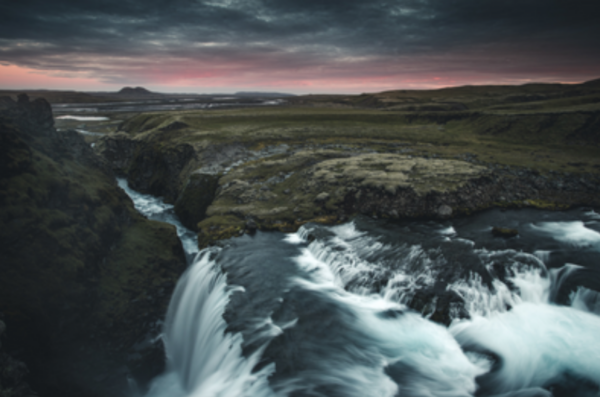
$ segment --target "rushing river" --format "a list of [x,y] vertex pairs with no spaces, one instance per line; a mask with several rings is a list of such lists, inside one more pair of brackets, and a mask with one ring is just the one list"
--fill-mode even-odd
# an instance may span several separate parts
[[[193,234],[185,230],[172,214],[172,207],[152,197],[139,194],[127,189],[139,210],[150,217],[176,224],[191,264],[179,282],[170,305],[163,334],[169,369],[152,383],[147,397],[186,396],[210,397],[299,396],[600,396],[600,273],[600,215],[588,209],[554,213],[530,210],[490,211],[472,217],[443,222],[391,222],[360,218],[339,226],[304,225],[296,234],[263,233],[231,239],[220,246],[197,252]],[[492,237],[491,226],[517,227],[520,236],[509,239]]]

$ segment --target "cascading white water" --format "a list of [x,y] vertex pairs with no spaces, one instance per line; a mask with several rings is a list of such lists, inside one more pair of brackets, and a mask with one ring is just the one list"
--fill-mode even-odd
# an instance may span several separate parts
[[571,294],[570,299],[571,303],[571,307],[586,312],[595,313],[596,315],[600,315],[600,293],[583,287],[579,287],[575,292]]
[[[226,333],[227,324],[223,318],[223,314],[233,292],[241,288],[227,286],[226,277],[211,258],[219,250],[215,248],[198,252],[196,235],[181,224],[173,212],[173,206],[164,203],[158,198],[136,192],[130,189],[125,179],[118,179],[118,184],[132,199],[137,210],[148,218],[174,224],[188,258],[194,258],[190,267],[180,279],[171,300],[162,336],[167,357],[167,371],[153,382],[146,397],[182,397],[186,396],[207,397],[268,397],[273,395],[266,378],[273,370],[272,364],[253,374],[252,371],[263,349],[259,349],[247,359],[242,354],[242,334]],[[277,329],[272,327],[270,337],[276,336]]]
[[[482,382],[486,389],[501,393],[546,386],[561,381],[566,375],[576,381],[597,382],[600,378],[600,346],[597,342],[597,336],[600,329],[600,317],[596,314],[598,293],[582,288],[571,296],[571,307],[559,306],[551,302],[567,277],[582,267],[569,263],[558,269],[546,270],[544,263],[540,261],[539,267],[517,268],[510,280],[517,289],[510,292],[506,285],[495,280],[495,293],[479,284],[470,286],[471,296],[466,298],[466,302],[477,302],[476,307],[470,306],[471,320],[455,321],[449,330],[464,349],[490,353],[498,357],[497,369],[485,376]],[[576,246],[591,246],[600,243],[600,234],[584,227],[583,222],[547,222],[531,226],[555,239]],[[462,289],[460,285],[453,285],[448,288]],[[508,306],[512,307],[510,311],[503,309]],[[481,311],[481,305],[488,307]]]
[[168,359],[168,372],[153,382],[147,397],[184,396],[211,397],[245,396],[250,397],[266,397],[274,395],[268,385],[267,377],[273,370],[273,366],[268,366],[255,373],[251,373],[261,354],[261,348],[246,359],[242,354],[242,335],[226,333],[227,324],[222,316],[229,301],[231,293],[240,288],[227,287],[226,276],[216,268],[216,264],[210,257],[217,249],[208,249],[199,254],[191,268],[182,276],[172,298],[167,316],[163,339]]
[[[359,229],[354,222],[334,227],[306,226],[284,238],[273,238],[273,244],[286,246],[287,259],[265,254],[266,267],[242,260],[231,268],[238,269],[237,279],[257,277],[263,281],[256,290],[246,292],[227,284],[224,261],[247,256],[247,251],[230,248],[212,248],[197,254],[195,236],[180,225],[169,206],[152,197],[129,191],[138,209],[150,218],[175,223],[181,236],[192,263],[177,286],[170,305],[163,336],[168,357],[168,371],[153,381],[148,397],[342,396],[346,397],[383,396],[552,396],[554,384],[579,396],[600,396],[600,345],[596,336],[600,330],[600,293],[582,286],[570,293],[570,306],[556,305],[558,291],[585,267],[567,263],[559,268],[547,269],[558,251],[563,256],[566,249],[585,249],[592,253],[600,251],[600,233],[592,228],[598,214],[586,212],[587,221],[556,221],[526,224],[522,230],[553,242],[527,252],[495,241],[488,248],[471,235],[466,237],[458,226],[428,224],[422,233],[431,235],[427,243],[418,237],[401,240]],[[262,342],[245,357],[242,353],[243,339],[241,333],[228,333],[223,315],[234,293],[249,303],[238,316],[253,316],[253,306],[274,284],[267,274],[253,274],[256,268],[274,272],[284,259],[290,260],[294,269],[278,280],[284,285],[277,292],[281,306],[279,327],[270,321],[271,312],[243,320],[245,336]],[[422,315],[406,307],[423,290],[452,294],[461,302],[461,310],[450,309],[451,326],[445,327],[426,319],[440,304],[435,296]],[[462,269],[458,261],[470,262],[465,273],[455,275],[447,269]],[[249,236],[237,245],[254,244]],[[267,341],[278,342],[271,351]],[[411,237],[412,228],[401,231]]]
[[[407,307],[377,295],[365,295],[346,292],[342,275],[346,270],[345,263],[357,264],[359,268],[366,266],[351,247],[334,237],[333,247],[345,246],[345,252],[332,250],[321,243],[314,242],[296,258],[298,266],[310,275],[310,280],[297,279],[296,283],[305,289],[317,291],[351,311],[353,320],[347,327],[361,331],[363,340],[355,343],[365,350],[361,354],[363,359],[348,363],[344,355],[328,357],[329,362],[321,363],[324,372],[301,373],[296,376],[306,382],[330,384],[344,389],[344,396],[394,396],[398,394],[405,396],[469,396],[475,391],[475,378],[482,370],[469,361],[451,335],[444,327],[429,321],[414,312],[407,312]],[[360,234],[353,232],[355,226],[351,224],[334,229],[338,237],[355,240]],[[399,388],[386,373],[385,368],[391,368],[393,378],[395,370],[401,372],[403,382]],[[363,250],[371,250],[373,245],[362,242]],[[300,239],[293,237],[287,241],[297,243]],[[297,236],[306,235],[302,230]],[[295,383],[303,383],[296,378]]]
[[[531,254],[509,250],[490,252],[484,249],[472,250],[490,270],[495,261],[501,260],[511,276],[505,280],[493,279],[491,290],[477,274],[447,286],[464,300],[470,319],[456,319],[450,327],[437,329],[414,313],[405,313],[392,320],[382,320],[366,309],[367,301],[401,302],[412,282],[423,276],[412,267],[410,272],[403,271],[414,255],[406,249],[402,263],[381,293],[369,296],[362,288],[351,288],[352,298],[341,288],[348,288],[354,278],[371,276],[381,264],[369,259],[365,252],[376,245],[369,236],[355,230],[354,224],[330,228],[335,236],[311,243],[297,259],[299,266],[309,273],[320,288],[329,288],[330,295],[352,307],[365,330],[381,345],[392,346],[382,359],[389,366],[395,351],[412,370],[410,378],[404,378],[399,395],[471,395],[475,390],[475,377],[479,375],[480,393],[488,395],[513,392],[523,396],[552,395],[544,387],[567,380],[571,382],[583,382],[591,392],[584,391],[582,395],[600,395],[596,385],[600,378],[600,345],[597,341],[600,323],[600,294],[582,287],[571,295],[571,307],[554,305],[551,301],[567,277],[580,269],[577,265],[567,264],[559,269],[547,270],[542,259],[549,259],[549,253],[541,251]],[[586,228],[583,222],[546,222],[530,227],[538,232],[568,245],[599,250],[600,233]],[[434,279],[430,259],[420,258],[425,279]],[[364,381],[364,390],[377,390],[371,383],[386,383],[379,376]],[[294,237],[287,240],[296,243],[308,236],[307,230],[302,230]],[[431,377],[420,375],[414,368],[426,368]],[[439,234],[452,235],[455,230],[445,229]],[[466,357],[473,363],[472,368],[464,364]],[[387,249],[380,242],[377,249]],[[463,385],[453,389],[447,385]],[[457,341],[467,354],[458,348]],[[412,253],[420,247],[412,246]],[[434,358],[429,362],[422,357]],[[385,395],[365,393],[361,395]],[[434,260],[443,260],[433,255]]]

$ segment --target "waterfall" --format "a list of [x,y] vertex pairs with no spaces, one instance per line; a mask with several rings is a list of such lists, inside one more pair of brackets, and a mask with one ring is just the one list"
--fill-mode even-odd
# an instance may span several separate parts
[[227,278],[213,259],[220,249],[211,248],[198,252],[196,235],[181,224],[174,213],[172,205],[166,204],[159,198],[133,191],[124,179],[118,179],[118,184],[132,199],[137,210],[148,218],[165,222],[175,225],[191,265],[181,277],[171,299],[162,336],[167,358],[167,371],[152,382],[147,397],[174,397],[178,396],[217,397],[267,397],[273,395],[266,378],[274,370],[272,365],[266,366],[254,374],[253,369],[260,358],[263,348],[259,349],[247,358],[242,355],[243,336],[238,333],[234,334],[226,332],[227,325],[223,316],[231,294],[237,291],[242,292],[243,288],[227,285]]
[[[153,381],[146,397],[285,397],[306,396],[349,397],[586,396],[600,396],[600,308],[598,266],[600,258],[600,229],[596,212],[574,214],[516,213],[482,215],[475,219],[449,222],[409,222],[398,225],[359,219],[339,226],[304,225],[295,234],[263,233],[231,240],[222,248],[213,247],[197,252],[194,234],[183,227],[172,213],[172,207],[153,197],[131,191],[120,181],[144,215],[176,225],[191,264],[179,281],[170,304],[162,336],[167,354],[167,371]],[[519,236],[511,240],[492,238],[489,216],[494,221],[512,216],[519,221]],[[242,332],[229,332],[223,314],[227,312]],[[446,321],[447,327],[432,321]]]

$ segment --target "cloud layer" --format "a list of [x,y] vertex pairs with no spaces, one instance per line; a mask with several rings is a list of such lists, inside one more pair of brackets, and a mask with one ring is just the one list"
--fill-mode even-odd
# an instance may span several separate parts
[[42,71],[60,77],[91,78],[107,84],[140,84],[209,87],[227,86],[286,87],[346,87],[341,90],[357,88],[443,84],[496,81],[525,81],[529,80],[576,81],[597,77],[600,61],[597,40],[600,35],[600,2],[581,0],[514,0],[492,1],[470,0],[180,0],[58,0],[52,1],[25,0],[0,4],[0,63]]

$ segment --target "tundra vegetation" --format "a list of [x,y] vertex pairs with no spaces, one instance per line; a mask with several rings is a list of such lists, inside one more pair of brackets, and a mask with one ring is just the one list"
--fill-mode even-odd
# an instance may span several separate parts
[[[395,91],[354,96],[318,95],[285,98],[285,104],[277,106],[143,113],[121,117],[123,122],[97,141],[96,149],[139,190],[163,196],[187,216],[186,224],[198,231],[201,246],[247,231],[250,223],[260,229],[290,231],[309,221],[340,222],[360,213],[382,218],[441,218],[463,214],[495,206],[561,209],[576,205],[597,205],[598,176],[600,171],[600,80],[575,85],[535,84],[516,86],[461,87],[429,91]],[[97,128],[106,130],[107,124],[99,123]]]

